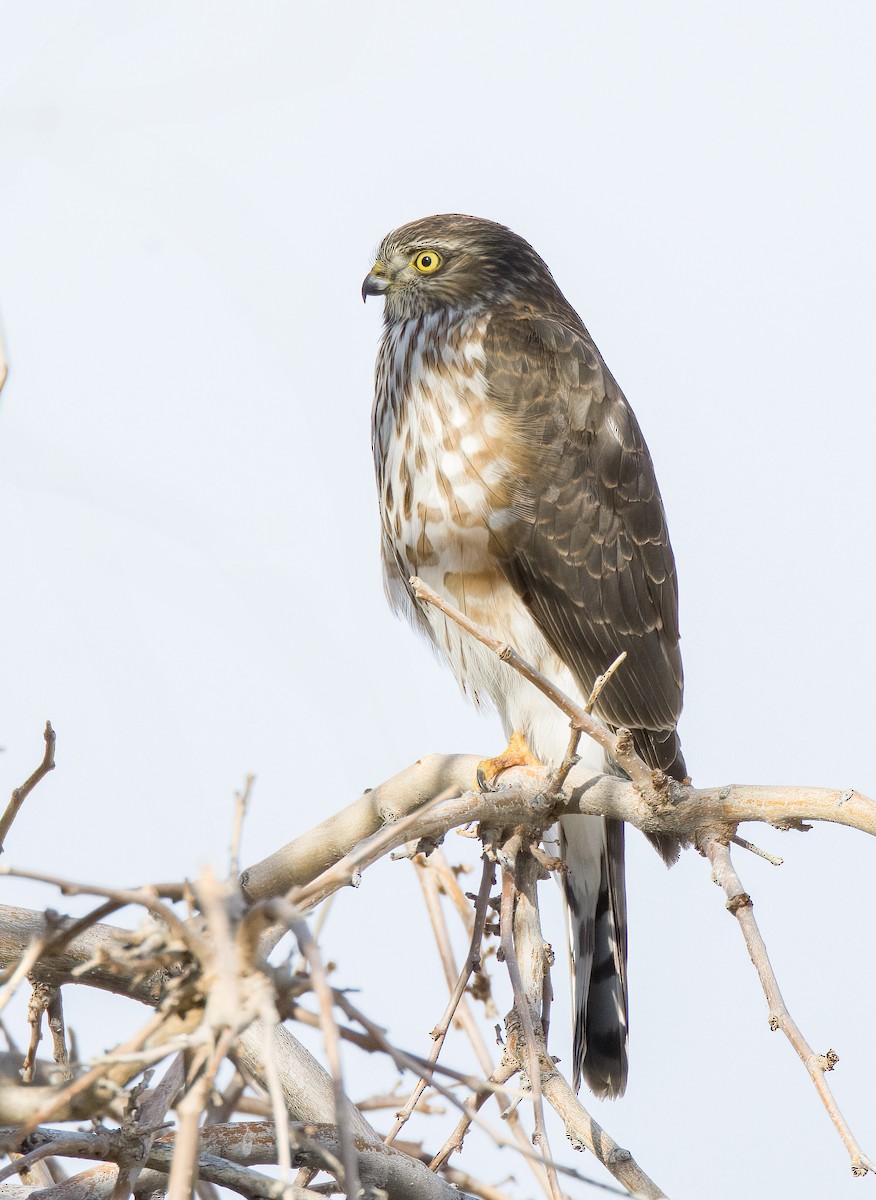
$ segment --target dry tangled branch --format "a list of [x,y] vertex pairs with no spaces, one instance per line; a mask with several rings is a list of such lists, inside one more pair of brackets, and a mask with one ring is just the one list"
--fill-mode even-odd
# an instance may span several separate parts
[[[558,1113],[571,1148],[591,1151],[624,1193],[652,1199],[666,1194],[590,1115],[549,1052],[552,955],[541,934],[538,895],[551,863],[537,842],[561,813],[603,814],[625,820],[646,832],[669,832],[706,855],[743,932],[767,998],[771,1023],[785,1032],[805,1065],[859,1175],[875,1169],[851,1133],[825,1080],[836,1056],[814,1054],[787,1011],[730,853],[740,822],[764,821],[784,830],[825,819],[876,834],[876,803],[853,791],[738,786],[697,790],[668,780],[639,761],[624,730],[614,733],[543,681],[509,649],[474,627],[471,631],[552,697],[570,718],[570,748],[560,772],[510,769],[496,791],[475,788],[476,757],[434,756],[423,759],[241,874],[221,880],[206,872],[196,883],[122,889],[88,887],[74,880],[47,880],[67,894],[91,894],[97,901],[88,917],[75,919],[0,906],[0,1008],[27,980],[31,987],[29,1048],[14,1070],[7,1053],[0,1079],[0,1140],[9,1159],[0,1179],[20,1178],[1,1193],[68,1200],[78,1196],[217,1197],[217,1186],[243,1196],[313,1197],[333,1188],[345,1195],[445,1200],[462,1195],[508,1200],[510,1194],[466,1163],[465,1138],[472,1125],[523,1158],[542,1196],[561,1200],[569,1181],[594,1182],[568,1163],[568,1150],[549,1146],[545,1109]],[[332,984],[306,916],[314,907],[403,844],[419,880],[449,993],[425,1054],[398,1047],[386,1030]],[[135,999],[149,1011],[146,1020],[109,1054],[71,1065],[63,1022],[62,993],[74,984]],[[409,1076],[409,1094],[353,1103],[345,1088],[340,1047],[345,1043],[381,1057]],[[477,891],[467,898],[437,847],[450,830],[477,822],[483,866]],[[474,1008],[495,1014],[489,956],[508,974],[513,1001],[498,1062],[483,1036]],[[575,744],[581,732],[598,740],[627,771],[629,780],[587,773],[574,763]],[[446,1035],[454,1023],[464,1032],[475,1066],[464,1070],[441,1061]],[[415,1110],[438,1133],[432,1147],[401,1141],[400,1135]],[[294,1024],[322,1030],[328,1070],[293,1035]],[[3,822],[6,836],[22,800],[54,763],[47,725],[45,757]],[[116,910],[131,904],[144,913],[140,926],[123,930],[101,923]],[[56,1063],[53,1071],[36,1057],[43,1017],[48,1017]],[[458,919],[469,946],[464,962],[455,961],[446,908]],[[303,957],[269,958],[287,930],[293,933]],[[86,1158],[99,1165],[66,1178],[57,1163]],[[250,785],[238,797],[233,863]],[[387,1107],[397,1114],[385,1133],[371,1125]],[[68,1128],[86,1117],[95,1123],[89,1132]],[[503,1119],[498,1125],[488,1112],[493,1098]]]

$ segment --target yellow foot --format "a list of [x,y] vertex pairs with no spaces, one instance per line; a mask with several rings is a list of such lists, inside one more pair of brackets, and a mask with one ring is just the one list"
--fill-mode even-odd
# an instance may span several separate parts
[[480,761],[477,770],[477,780],[480,790],[485,791],[492,790],[499,775],[508,768],[519,766],[542,766],[530,749],[523,734],[515,731],[511,735],[507,748],[498,756]]

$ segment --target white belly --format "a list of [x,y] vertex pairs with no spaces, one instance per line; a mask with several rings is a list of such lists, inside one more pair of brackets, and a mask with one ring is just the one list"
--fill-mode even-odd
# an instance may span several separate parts
[[[486,647],[437,610],[428,606],[425,615],[431,637],[438,651],[447,662],[464,693],[476,703],[488,703],[497,711],[507,737],[516,730],[524,734],[531,749],[544,763],[559,763],[568,745],[570,730],[568,719],[543,693]],[[528,610],[507,583],[500,582],[490,597],[468,599],[464,605],[444,587],[443,573],[426,569],[420,574],[428,584],[498,638],[511,644],[519,654],[569,696],[583,705],[586,701],[573,675],[548,645]],[[595,770],[602,770],[603,751],[588,738],[582,738],[579,754],[584,762]]]

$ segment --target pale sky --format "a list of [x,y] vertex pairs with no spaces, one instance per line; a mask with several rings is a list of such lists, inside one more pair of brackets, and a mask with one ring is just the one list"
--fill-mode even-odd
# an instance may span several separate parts
[[[46,717],[58,730],[58,769],[29,800],[8,841],[7,863],[94,882],[136,884],[226,866],[233,793],[250,770],[258,777],[242,855],[250,863],[430,750],[498,753],[501,732],[464,704],[451,678],[383,604],[368,426],[380,303],[363,308],[358,290],[379,238],[402,222],[438,211],[464,211],[507,223],[535,245],[580,313],[636,411],[656,462],[678,564],[687,691],[681,737],[695,783],[801,783],[875,791],[873,382],[876,8],[870,3],[501,3],[343,4],[48,1],[0,3],[0,321],[11,373],[0,400],[0,536],[6,572],[0,627],[0,769],[7,792],[37,764]],[[629,840],[631,1075],[625,1099],[591,1110],[674,1199],[861,1197],[875,1182],[852,1181],[842,1146],[791,1048],[767,1028],[767,1009],[737,929],[694,852],[670,873],[634,831]],[[831,1081],[853,1131],[876,1154],[872,844],[864,835],[825,827],[800,837],[749,825],[743,832],[786,859],[780,870],[737,852],[789,1006],[817,1050],[836,1049],[842,1060]],[[409,865],[385,863],[337,903],[323,934],[340,986],[362,986],[361,1004],[405,1046],[423,1052],[446,998]],[[128,1032],[133,1010],[71,988],[66,1007],[87,1055]],[[393,1071],[348,1053],[353,1096],[393,1084]],[[471,1169],[518,1174],[517,1197],[531,1196],[527,1173],[472,1139]],[[4,880],[3,902],[73,907],[49,890]],[[561,968],[552,1048],[568,1055],[568,1016]],[[599,1164],[570,1152],[555,1128],[554,1152],[596,1176]],[[561,944],[559,899],[548,896],[549,937]],[[471,856],[470,844],[451,837],[451,857]]]

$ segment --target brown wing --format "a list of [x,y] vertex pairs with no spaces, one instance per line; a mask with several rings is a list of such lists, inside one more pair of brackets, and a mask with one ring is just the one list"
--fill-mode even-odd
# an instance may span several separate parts
[[485,343],[487,382],[512,434],[511,452],[517,477],[508,523],[495,531],[503,570],[525,601],[549,643],[577,677],[586,693],[622,650],[628,656],[600,696],[596,709],[609,724],[631,728],[639,751],[648,762],[682,780],[686,772],[675,728],[681,712],[683,683],[678,631],[676,570],[653,464],[636,418],[583,326],[570,318],[531,317],[504,310],[492,319]]

